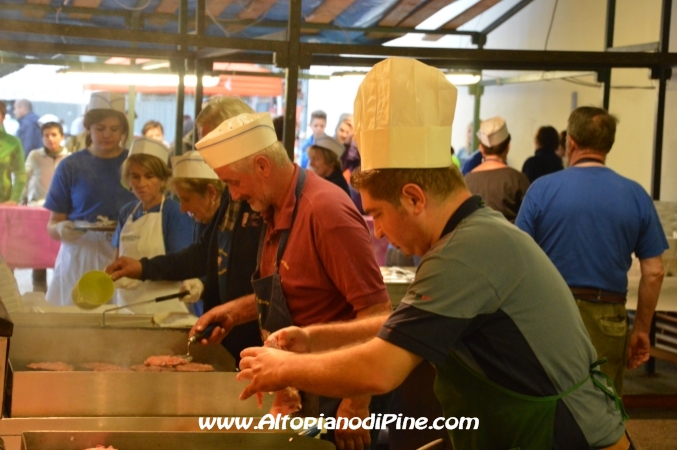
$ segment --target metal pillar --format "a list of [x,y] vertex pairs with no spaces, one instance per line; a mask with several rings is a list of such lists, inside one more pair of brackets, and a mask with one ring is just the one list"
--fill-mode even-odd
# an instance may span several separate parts
[[[202,108],[202,103],[204,95],[203,88],[203,83],[202,79],[204,74],[205,66],[204,60],[197,58],[195,60],[195,65],[196,85],[194,93],[194,119],[196,119]],[[196,3],[195,30],[197,36],[201,36],[204,35],[205,29],[205,10],[206,0],[197,0]],[[197,137],[194,135],[193,143],[197,142]]]
[[469,86],[469,93],[474,96],[473,121],[472,145],[472,149],[469,153],[473,152],[479,148],[479,140],[477,136],[477,132],[479,131],[480,123],[480,117],[481,97],[484,91],[484,85],[477,84],[473,86]]
[[296,123],[296,115],[297,97],[300,60],[300,36],[301,14],[301,0],[290,0],[289,5],[289,19],[287,31],[288,45],[285,80],[285,102],[283,142],[290,158],[293,162],[294,156],[294,151]]
[[[176,66],[178,78],[176,110],[175,135],[174,139],[175,155],[181,155],[183,150],[182,144],[183,132],[183,115],[185,99],[185,92],[184,79],[186,72],[186,59],[178,59]],[[179,33],[182,37],[187,34],[188,4],[188,0],[181,0],[179,12]],[[187,50],[181,46],[178,46],[178,51]]]
[[[616,0],[607,0],[606,24],[605,33],[605,51],[613,48],[615,21],[616,5]],[[611,69],[606,69],[599,72],[598,77],[599,82],[603,83],[603,99],[602,104],[604,109],[608,111],[609,109],[611,86]]]

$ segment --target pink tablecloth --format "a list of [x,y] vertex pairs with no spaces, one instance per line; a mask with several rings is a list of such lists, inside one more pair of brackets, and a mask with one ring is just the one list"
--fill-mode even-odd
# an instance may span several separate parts
[[364,219],[368,226],[374,249],[379,266],[385,266],[386,253],[389,242],[386,238],[376,238],[374,234],[374,227],[373,220],[371,216],[363,216]]
[[0,252],[10,267],[15,268],[34,268],[38,269],[53,268],[61,243],[50,238],[46,230],[50,211],[40,207],[14,206],[6,206],[0,205]]

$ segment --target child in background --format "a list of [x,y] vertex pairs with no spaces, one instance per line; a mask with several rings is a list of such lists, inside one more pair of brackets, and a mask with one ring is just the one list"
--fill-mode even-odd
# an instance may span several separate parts
[[301,148],[300,165],[303,168],[307,168],[309,163],[309,158],[307,152],[308,148],[313,145],[316,138],[324,134],[326,126],[327,116],[325,112],[320,110],[318,110],[311,113],[310,127],[312,131],[312,135],[306,141]]
[[41,128],[43,147],[30,152],[25,163],[25,167],[27,178],[27,182],[22,197],[22,204],[28,204],[29,203],[41,206],[44,202],[57,166],[69,153],[61,144],[64,138],[62,125],[56,122],[46,122]]

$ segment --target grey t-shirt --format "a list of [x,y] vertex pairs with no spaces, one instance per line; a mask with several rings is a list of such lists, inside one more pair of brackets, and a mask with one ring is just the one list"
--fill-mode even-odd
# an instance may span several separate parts
[[498,169],[472,172],[465,175],[465,180],[469,191],[474,194],[480,195],[489,207],[502,213],[509,222],[514,223],[525,195],[530,185],[528,178],[522,173],[510,167],[506,167]]
[[[548,396],[562,394],[585,378],[597,356],[568,287],[550,260],[530,237],[503,219],[500,214],[487,208],[481,208],[460,222],[456,229],[437,242],[423,258],[417,270],[416,277],[398,308],[388,320],[378,336],[441,367],[452,352],[481,376],[515,392],[533,396]],[[603,447],[618,442],[624,431],[621,415],[611,400],[590,381],[562,399],[565,412],[556,416],[553,448]]]

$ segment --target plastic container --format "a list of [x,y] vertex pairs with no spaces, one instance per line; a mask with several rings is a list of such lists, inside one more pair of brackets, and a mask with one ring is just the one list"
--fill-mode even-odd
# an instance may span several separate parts
[[92,309],[102,305],[108,302],[112,299],[115,289],[114,283],[110,276],[102,271],[95,270],[86,272],[75,285],[72,291],[72,299],[75,305],[84,309]]

